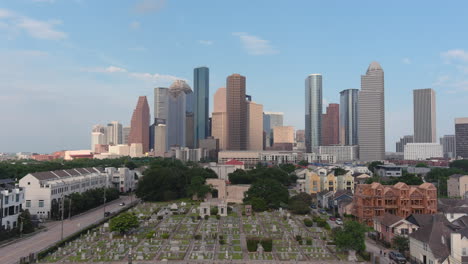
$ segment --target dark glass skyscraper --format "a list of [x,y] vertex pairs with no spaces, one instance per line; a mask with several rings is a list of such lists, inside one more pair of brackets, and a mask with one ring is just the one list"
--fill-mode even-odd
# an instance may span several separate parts
[[194,69],[194,95],[193,99],[194,115],[194,147],[197,148],[199,144],[199,139],[205,139],[209,134],[209,124],[208,120],[209,116],[209,68],[205,67],[199,67]]
[[321,145],[322,133],[322,74],[311,74],[306,78],[305,83],[305,132],[306,136],[305,140],[306,144],[306,149],[307,153],[311,153],[315,151]]
[[339,112],[340,118],[340,132],[339,130],[340,138],[340,145],[358,145],[358,107],[359,89],[347,89],[340,92],[340,108]]

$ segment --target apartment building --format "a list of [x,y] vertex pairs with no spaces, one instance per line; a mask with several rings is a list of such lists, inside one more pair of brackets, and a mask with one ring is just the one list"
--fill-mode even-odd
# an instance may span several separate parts
[[400,182],[392,186],[384,186],[379,183],[375,182],[371,184],[358,184],[355,190],[353,202],[353,214],[359,221],[372,227],[374,218],[389,213],[405,218],[412,214],[433,214],[437,212],[437,189],[432,183],[424,183],[418,186],[410,186]]
[[14,180],[10,179],[4,179],[0,181],[0,230],[7,230],[12,229],[18,227],[18,218],[20,213],[22,209],[22,205],[24,201],[24,189],[14,184]]

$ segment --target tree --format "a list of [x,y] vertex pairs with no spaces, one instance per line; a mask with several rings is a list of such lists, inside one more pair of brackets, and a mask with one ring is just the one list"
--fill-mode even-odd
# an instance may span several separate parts
[[375,167],[379,165],[383,165],[383,162],[379,161],[374,161],[370,163],[369,162],[368,169],[372,172],[374,172]]
[[31,220],[31,216],[29,212],[29,210],[25,209],[27,210],[22,211],[20,215],[19,216],[18,221],[19,223],[17,224],[21,227],[22,224],[22,232],[23,234],[27,234],[32,232],[34,231],[34,227]]
[[[447,190],[447,181],[450,176],[454,174],[464,174],[465,172],[459,168],[452,167],[450,168],[434,168],[427,174],[425,178],[427,182],[431,182],[435,184],[437,187],[440,196],[446,196],[448,195]],[[451,166],[453,163],[452,161]]]
[[133,170],[138,167],[137,166],[132,160],[127,160],[125,163],[125,167],[126,167],[131,170]]
[[409,250],[409,239],[406,237],[400,235],[396,235],[398,236],[393,237],[392,242],[392,246],[397,250],[402,253]]
[[115,217],[110,220],[110,227],[111,231],[115,231],[120,233],[122,234],[126,233],[132,229],[138,227],[139,225],[138,219],[136,215],[128,212],[125,212]]
[[259,198],[263,200],[266,204],[268,208],[272,208],[276,209],[279,208],[282,203],[287,204],[289,196],[289,193],[286,187],[276,180],[266,178],[268,179],[261,179],[254,182],[248,190],[245,195],[244,202],[248,203],[250,201],[255,198]]
[[199,200],[203,200],[208,193],[211,192],[211,187],[205,184],[206,180],[203,176],[196,176],[192,178],[191,177],[191,182],[187,189],[187,194],[190,196],[196,196]]
[[428,168],[428,165],[425,163],[421,162],[417,164],[416,163],[415,167],[421,167]]
[[302,214],[302,215],[306,214],[310,212],[310,208],[309,205],[302,200],[300,199],[290,199],[289,202],[288,206],[290,211],[295,214]]
[[354,250],[358,252],[363,252],[365,249],[365,232],[367,231],[367,227],[355,221],[346,221],[342,229],[334,231],[334,239],[338,249],[343,250]]
[[264,211],[268,209],[267,204],[264,199],[257,197],[253,197],[255,198],[250,199],[250,204],[251,204],[254,211],[260,212]]
[[298,165],[303,166],[308,166],[309,164],[307,160],[302,160],[300,161],[299,161]]
[[450,168],[459,169],[465,171],[463,172],[468,172],[468,160],[456,160],[452,162],[449,165]]
[[287,163],[285,164],[280,164],[279,167],[281,169],[288,173],[291,173],[295,171],[296,167],[296,166],[292,164],[287,164]]
[[347,170],[340,168],[334,168],[333,171],[335,176],[344,175],[348,172]]
[[245,171],[241,169],[237,169],[232,173],[228,174],[229,180],[232,184],[250,184],[252,181],[252,177]]

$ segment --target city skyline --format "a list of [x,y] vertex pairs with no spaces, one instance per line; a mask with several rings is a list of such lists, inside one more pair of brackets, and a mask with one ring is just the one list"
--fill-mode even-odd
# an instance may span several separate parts
[[[342,3],[338,9],[332,2],[315,6],[324,15],[312,18],[306,9],[314,4],[305,2],[300,6],[279,4],[279,10],[286,10],[296,14],[287,24],[275,20],[279,12],[271,9],[271,16],[265,16],[265,23],[249,27],[259,11],[265,8],[264,3],[251,3],[243,22],[230,16],[212,26],[212,17],[206,16],[199,21],[198,29],[190,24],[194,17],[190,12],[196,5],[190,2],[181,7],[168,0],[163,8],[142,13],[135,11],[135,3],[124,2],[119,8],[111,7],[107,16],[96,15],[87,23],[79,23],[80,14],[105,11],[106,4],[83,0],[71,3],[56,1],[36,2],[32,1],[10,1],[2,5],[0,21],[9,26],[0,30],[0,53],[5,57],[0,74],[2,83],[6,83],[1,98],[0,111],[5,112],[15,109],[15,115],[0,116],[0,122],[7,127],[16,127],[18,139],[11,137],[11,130],[0,131],[0,146],[4,152],[30,151],[46,153],[62,149],[81,149],[89,147],[89,128],[94,124],[104,124],[114,119],[128,126],[135,98],[141,95],[147,96],[151,106],[154,87],[168,87],[176,77],[192,83],[194,66],[205,65],[211,69],[210,87],[225,86],[225,77],[236,71],[249,79],[249,94],[264,105],[264,110],[284,112],[285,122],[297,129],[304,129],[302,93],[304,76],[313,72],[322,72],[324,81],[324,108],[329,103],[339,103],[339,91],[351,87],[358,87],[362,68],[373,60],[379,61],[386,72],[386,108],[386,151],[393,151],[395,142],[403,135],[412,134],[413,116],[405,114],[412,111],[411,90],[432,86],[438,95],[437,124],[438,135],[454,134],[454,118],[465,116],[462,106],[466,98],[466,76],[463,70],[467,65],[467,56],[466,37],[457,33],[466,20],[461,8],[445,6],[441,7],[434,2],[428,2],[423,15],[435,18],[433,23],[416,19],[421,9],[413,2],[402,11],[398,1],[384,6]],[[323,35],[327,42],[313,43],[313,38],[304,34],[309,26],[330,27]],[[440,32],[441,38],[451,42],[433,42],[428,34],[417,38],[408,33],[407,25],[417,27],[419,32]],[[39,23],[43,30],[31,31],[16,24],[17,18],[27,18]],[[45,135],[40,141],[27,135],[26,123],[37,127],[37,133]],[[211,15],[226,7],[222,4],[212,5]],[[56,130],[56,123],[67,123],[71,115],[73,122]],[[313,61],[308,59],[309,51],[319,50]],[[289,22],[297,26],[295,31],[286,30]],[[221,54],[229,59],[229,63],[219,60]],[[353,10],[351,18],[361,18],[348,21],[349,10]],[[107,34],[86,33],[91,29]],[[395,42],[399,38],[410,40],[404,43]],[[209,98],[212,98],[215,89],[211,89]],[[111,29],[116,26],[120,28],[120,32]],[[452,31],[442,30],[449,25]],[[298,44],[291,39],[301,39]],[[379,20],[372,19],[378,13]],[[187,34],[191,29],[195,34]]]

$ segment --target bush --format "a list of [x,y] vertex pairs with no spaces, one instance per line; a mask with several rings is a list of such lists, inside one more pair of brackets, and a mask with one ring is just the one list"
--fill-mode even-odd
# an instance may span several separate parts
[[249,252],[256,252],[258,248],[258,244],[260,243],[264,249],[265,252],[271,252],[273,247],[273,240],[270,238],[262,238],[264,239],[256,238],[247,238],[247,248]]
[[206,214],[204,217],[205,220],[208,220],[209,218],[208,214],[207,216]]
[[272,252],[273,242],[271,238],[264,238],[266,239],[262,239],[260,243],[261,243],[262,247],[263,247],[265,252]]
[[259,242],[257,238],[251,238],[247,239],[247,248],[249,252],[255,252],[257,251],[257,247],[258,243]]
[[220,220],[221,216],[220,215],[216,215],[216,219]]
[[363,252],[359,252],[359,255],[366,261],[370,261],[371,257],[369,252],[365,251],[361,251]]
[[210,210],[210,215],[217,215],[218,213],[218,208],[216,207],[212,207]]
[[224,245],[225,244],[225,240],[224,239],[220,239],[219,242],[220,245]]
[[302,241],[302,236],[298,235],[296,235],[296,237],[295,237],[297,242],[301,243]]
[[128,212],[125,212],[115,217],[110,220],[110,230],[112,231],[116,231],[122,234],[127,232],[134,228],[138,227],[139,225],[138,219],[136,215]]
[[308,245],[312,245],[312,240],[311,239],[307,239],[306,244]]
[[305,218],[304,220],[304,224],[308,227],[312,227],[313,225],[313,221],[309,218]]
[[326,221],[324,227],[326,230],[331,230],[331,227],[330,226]]
[[161,215],[157,216],[158,221],[159,220],[162,220],[164,217]]
[[167,239],[171,236],[167,233],[163,233],[161,236],[162,239]]
[[193,236],[195,240],[199,240],[203,237],[199,234],[197,234]]
[[199,214],[197,217],[198,220],[201,220],[202,218]]
[[155,232],[153,231],[149,231],[146,235],[146,239],[150,239],[154,236]]

